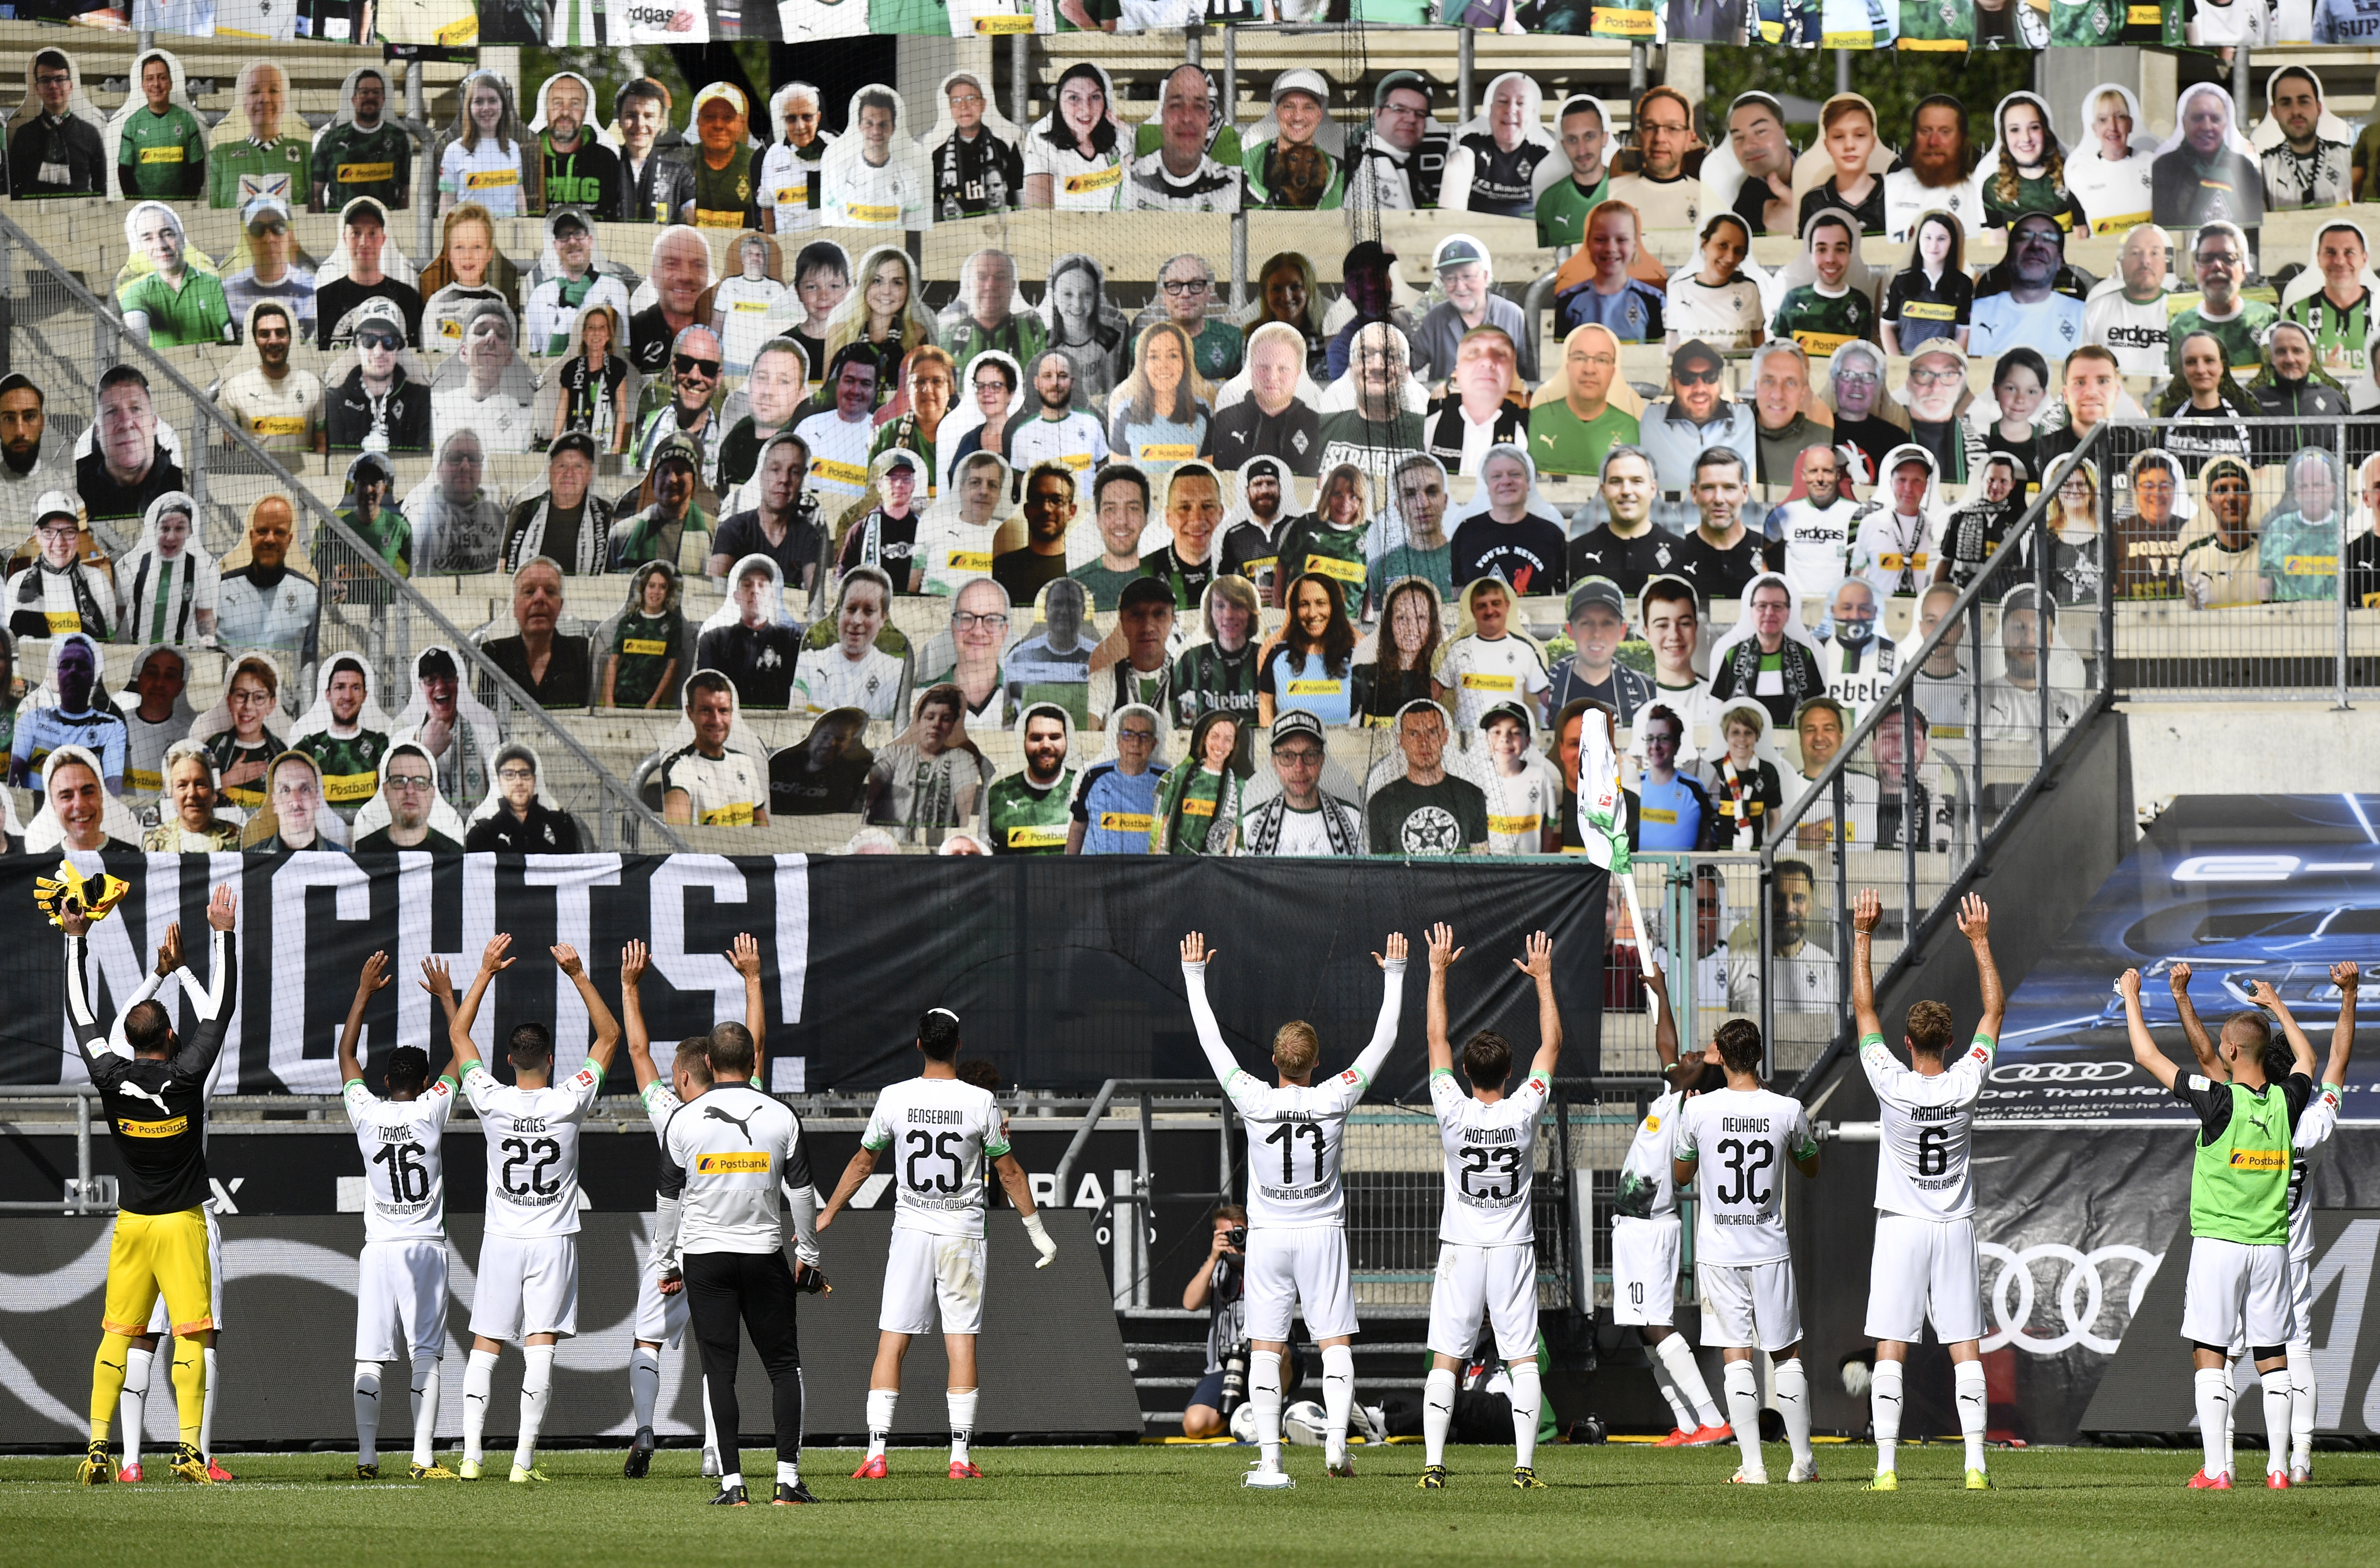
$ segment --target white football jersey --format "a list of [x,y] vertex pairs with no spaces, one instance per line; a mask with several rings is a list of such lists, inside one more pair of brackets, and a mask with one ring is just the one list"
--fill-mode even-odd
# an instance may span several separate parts
[[1271,1086],[1241,1069],[1223,1087],[1241,1114],[1249,1147],[1247,1200],[1250,1227],[1305,1228],[1341,1225],[1343,1215],[1343,1195],[1340,1177],[1345,1122],[1366,1090],[1364,1076],[1354,1068],[1311,1086]]
[[1843,579],[1852,540],[1852,521],[1858,509],[1858,503],[1840,495],[1831,506],[1821,509],[1807,498],[1781,505],[1769,512],[1768,526],[1772,535],[1782,539],[1784,545],[1783,573],[1795,594],[1806,598],[1830,597]]
[[538,1238],[576,1234],[579,1229],[578,1126],[600,1093],[602,1077],[590,1062],[558,1085],[532,1090],[503,1084],[476,1060],[464,1077],[463,1089],[482,1124],[487,1163],[486,1234],[517,1238]]
[[1943,1073],[1927,1076],[1900,1064],[1879,1035],[1869,1034],[1862,1039],[1860,1060],[1879,1103],[1880,1145],[1875,1202],[1879,1210],[1922,1220],[1954,1221],[1972,1217],[1975,1209],[1970,1161],[1973,1116],[1997,1045],[1992,1037],[1978,1033],[1966,1051],[1946,1064]]
[[1685,1097],[1673,1088],[1652,1100],[1633,1139],[1621,1169],[1613,1201],[1615,1216],[1651,1220],[1673,1218],[1677,1212],[1677,1197],[1671,1168],[1671,1151],[1677,1130],[1673,1124]]
[[1698,1261],[1727,1267],[1744,1267],[1789,1259],[1790,1248],[1783,1213],[1783,1180],[1792,1159],[1811,1156],[1817,1149],[1803,1104],[1765,1088],[1750,1091],[1723,1088],[1688,1100],[1679,1114],[1673,1158],[1698,1161],[1695,1186],[1700,1206],[1694,1255]]
[[1528,1245],[1534,1242],[1532,1195],[1536,1119],[1550,1091],[1546,1078],[1532,1075],[1512,1095],[1485,1105],[1464,1091],[1452,1070],[1432,1072],[1429,1082],[1432,1102],[1440,1128],[1444,1157],[1445,1198],[1439,1234],[1442,1242],[1476,1246]]
[[941,1235],[978,1238],[986,1234],[986,1162],[1010,1152],[1002,1115],[991,1092],[956,1079],[921,1076],[881,1090],[862,1138],[863,1147],[887,1159],[896,1195],[894,1227]]
[[343,1097],[364,1159],[367,1197],[365,1210],[367,1242],[443,1237],[443,1135],[455,1099],[454,1079],[442,1076],[412,1100],[401,1101],[375,1097],[358,1078],[346,1084]]
[[2293,1159],[2288,1195],[2289,1225],[2289,1253],[2293,1265],[2311,1265],[2313,1255],[2311,1177],[2330,1155],[2341,1109],[2341,1086],[2320,1084],[2293,1129]]
[[783,284],[765,276],[755,281],[739,273],[720,282],[713,296],[713,308],[723,327],[722,357],[726,374],[747,373],[754,353],[771,334],[763,325],[768,310],[788,292]]

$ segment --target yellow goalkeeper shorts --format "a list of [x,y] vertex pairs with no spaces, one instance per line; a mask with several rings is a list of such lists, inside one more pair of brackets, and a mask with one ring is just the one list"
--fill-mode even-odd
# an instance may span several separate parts
[[166,1214],[118,1213],[110,1251],[103,1328],[107,1333],[135,1336],[146,1334],[158,1295],[163,1294],[176,1336],[212,1330],[212,1284],[204,1211],[195,1208]]

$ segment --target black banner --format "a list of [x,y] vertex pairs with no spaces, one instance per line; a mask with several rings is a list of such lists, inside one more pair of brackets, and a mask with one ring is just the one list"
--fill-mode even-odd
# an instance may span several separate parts
[[[1372,954],[1395,930],[1414,943],[1401,1043],[1377,1085],[1383,1095],[1415,1093],[1424,1076],[1422,932],[1441,918],[1472,951],[1451,990],[1456,1038],[1488,1026],[1535,1038],[1529,983],[1505,961],[1538,928],[1552,935],[1566,1031],[1565,1076],[1597,1070],[1607,873],[1583,863],[1059,857],[590,856],[537,857],[300,855],[278,858],[123,854],[105,860],[132,891],[91,935],[91,980],[108,1013],[139,984],[169,922],[180,921],[194,966],[204,968],[204,902],[216,880],[239,887],[242,971],[222,1092],[335,1092],[335,1043],[363,957],[385,948],[399,976],[367,1012],[367,1065],[400,1041],[429,1042],[434,1005],[415,982],[422,958],[443,954],[465,985],[488,938],[508,931],[521,961],[502,978],[478,1023],[482,1051],[521,1021],[552,1024],[564,1071],[584,1054],[585,1008],[543,950],[558,941],[578,948],[601,993],[616,1005],[618,953],[631,937],[650,942],[654,961],[640,993],[653,1039],[668,1042],[744,1014],[743,982],[722,954],[739,931],[762,945],[773,1090],[869,1089],[908,1076],[918,1014],[939,1004],[962,1015],[968,1056],[991,1060],[1004,1082],[1081,1092],[1111,1076],[1208,1077],[1183,998],[1176,944],[1198,929],[1220,955],[1209,968],[1209,997],[1244,1062],[1256,1066],[1280,1022],[1305,1016],[1322,1033],[1325,1067],[1350,1058],[1370,1034],[1381,991]],[[27,857],[0,863],[0,950],[17,954],[0,1028],[0,1084],[50,1084],[83,1077],[66,1018],[60,936],[33,906],[33,882],[56,862]],[[624,1058],[610,1087],[633,1090]]]

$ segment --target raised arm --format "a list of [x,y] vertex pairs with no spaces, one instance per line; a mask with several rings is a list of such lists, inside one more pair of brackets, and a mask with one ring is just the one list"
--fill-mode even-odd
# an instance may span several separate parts
[[1429,971],[1426,1004],[1427,1044],[1428,1066],[1432,1073],[1452,1069],[1452,1051],[1447,1030],[1448,1017],[1445,992],[1446,969],[1465,951],[1453,945],[1451,927],[1440,921],[1426,931],[1426,946]]
[[518,960],[507,955],[512,938],[507,934],[498,934],[485,946],[480,966],[468,991],[449,1022],[450,1039],[458,1064],[478,1060],[477,1051],[470,1035],[478,1009],[495,975],[509,967]]
[[374,951],[361,966],[358,985],[336,1047],[342,1085],[355,1083],[362,1079],[362,1066],[356,1051],[364,1025],[364,1016],[372,996],[391,983],[393,978],[385,951]]
[[1679,1070],[1681,1049],[1674,1007],[1667,989],[1664,951],[1659,945],[1652,945],[1647,950],[1652,963],[1643,973],[1643,983],[1658,1003],[1654,1041],[1662,1077],[1673,1085],[1680,1081]]
[[760,1087],[767,1084],[765,1047],[766,1012],[759,946],[750,933],[738,933],[726,955],[743,978],[745,986],[745,1024],[754,1041],[755,1059],[752,1082]]
[[1207,963],[1220,952],[1207,948],[1202,933],[1191,932],[1181,939],[1180,953],[1187,999],[1201,1046],[1219,1082],[1228,1087],[1232,1076],[1241,1069],[1224,1039],[1205,991],[1204,974]]
[[1385,953],[1377,951],[1372,954],[1384,973],[1384,995],[1374,1035],[1353,1065],[1366,1089],[1395,1044],[1401,1018],[1402,993],[1402,978],[1408,953],[1407,941],[1402,932],[1390,932],[1385,942]]
[[2187,963],[2177,963],[2169,966],[2168,979],[2181,1026],[2202,1075],[2215,1081],[2228,1081],[2229,1075],[2214,1042],[2196,1013],[2188,991],[2193,970]]
[[1881,914],[1881,899],[1874,888],[1862,888],[1854,896],[1852,908],[1853,953],[1852,1000],[1859,1039],[1882,1036],[1882,1024],[1876,1008],[1872,957],[1872,938]]
[[2173,1089],[2179,1070],[2155,1043],[2143,1019],[2140,1002],[2141,977],[2137,968],[2126,970],[2116,983],[2126,1005],[2128,1031],[2135,1062],[2166,1089]]
[[2357,992],[2360,980],[2360,967],[2351,960],[2332,966],[2331,979],[2340,993],[2339,1010],[2334,1028],[2328,1061],[2321,1082],[2344,1085],[2353,1042]]
[[2311,1043],[2277,991],[2267,981],[2260,979],[2251,984],[2251,1000],[2275,1015],[2291,1049],[2293,1070],[2313,1079],[2319,1065]]
[[220,1055],[237,1000],[237,957],[234,931],[237,911],[236,899],[228,883],[216,884],[206,909],[211,933],[211,975],[204,991],[187,981],[184,989],[199,1022],[174,1059],[175,1070],[189,1078],[202,1080],[208,1076]]
[[1968,938],[1977,970],[1983,1014],[1976,1032],[1992,1039],[1997,1044],[2006,1013],[2006,997],[1989,942],[1989,912],[1987,903],[1979,895],[1971,892],[1962,898],[1957,917],[1960,930]]
[[622,949],[620,975],[624,1035],[638,1094],[640,1098],[661,1076],[651,1058],[650,1038],[641,1009],[639,984],[649,963],[649,952],[643,941],[632,940]]
[[607,1076],[622,1034],[619,1024],[589,978],[575,948],[568,944],[554,944],[550,950],[557,964],[580,994],[595,1033],[588,1051],[588,1059],[601,1076]]
[[[1542,930],[1533,933],[1524,942],[1524,957],[1514,961],[1515,967],[1533,980],[1536,988],[1540,1025],[1540,1045],[1532,1064],[1531,1076],[1552,1078],[1563,1046],[1560,1019],[1554,994],[1549,937]],[[1664,1019],[1668,1012],[1666,998],[1661,998]],[[1671,1051],[1674,1057],[1674,1032],[1672,1028]]]
[[455,1027],[458,1009],[449,972],[443,959],[432,956],[422,960],[420,988],[437,1002],[445,1019],[451,1055],[449,1070],[459,1084],[468,1068],[480,1061],[475,1045],[470,1039],[468,1026],[458,1034]]

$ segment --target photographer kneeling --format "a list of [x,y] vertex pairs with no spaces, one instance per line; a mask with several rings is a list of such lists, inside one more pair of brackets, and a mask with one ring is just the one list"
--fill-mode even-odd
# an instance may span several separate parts
[[[1208,1258],[1186,1285],[1182,1302],[1185,1310],[1211,1309],[1205,1373],[1190,1393],[1184,1414],[1183,1433],[1190,1439],[1215,1439],[1229,1435],[1229,1416],[1246,1398],[1247,1343],[1243,1320],[1243,1258],[1247,1234],[1247,1210],[1236,1204],[1219,1205],[1211,1216],[1212,1237]],[[1294,1352],[1283,1360],[1283,1401],[1299,1380]]]

